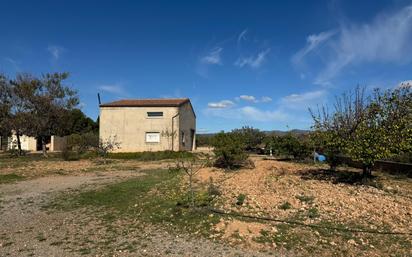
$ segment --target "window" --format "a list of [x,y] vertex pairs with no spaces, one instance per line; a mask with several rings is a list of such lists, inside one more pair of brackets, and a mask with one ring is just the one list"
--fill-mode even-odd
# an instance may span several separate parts
[[160,133],[158,132],[146,132],[146,142],[149,143],[159,143],[160,141]]
[[163,112],[147,112],[147,116],[150,118],[163,117]]
[[185,134],[183,130],[181,133],[182,143],[182,145],[185,146]]

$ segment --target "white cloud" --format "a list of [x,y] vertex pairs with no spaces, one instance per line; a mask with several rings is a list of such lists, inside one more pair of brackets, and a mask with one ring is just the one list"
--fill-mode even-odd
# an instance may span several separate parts
[[208,107],[210,108],[217,109],[224,109],[229,108],[233,106],[234,106],[234,102],[229,100],[221,100],[223,101],[216,102],[212,102],[208,103]]
[[250,95],[241,95],[240,94],[239,99],[246,101],[256,103],[254,102],[258,102],[257,101],[255,97]]
[[97,88],[99,89],[106,92],[118,95],[126,95],[126,93],[122,85],[118,84],[110,84],[106,85],[102,85]]
[[202,63],[206,64],[217,65],[221,65],[222,63],[221,57],[221,53],[223,50],[223,48],[219,47],[215,47],[205,56],[200,59]]
[[61,55],[65,50],[65,48],[59,46],[53,45],[49,45],[47,49],[51,55],[54,60],[58,60],[61,56]]
[[[329,85],[333,79],[341,73],[343,69],[351,65],[376,62],[402,64],[410,63],[412,59],[412,5],[405,7],[394,13],[377,15],[374,20],[369,23],[361,24],[343,24],[337,31],[335,36],[330,35],[331,32],[323,32],[317,35],[313,35],[308,40],[307,45],[292,58],[293,62],[298,63],[310,57],[314,49],[317,49],[316,59],[324,63],[323,67],[315,79],[315,83],[321,85]],[[327,42],[327,45],[319,49],[320,42]]]
[[241,67],[248,66],[255,69],[260,67],[264,62],[266,58],[266,57],[270,51],[270,49],[267,49],[259,53],[255,56],[246,57],[241,57],[233,64],[236,66]]
[[300,94],[293,94],[283,97],[280,101],[282,108],[298,110],[307,110],[308,108],[312,108],[323,104],[326,98],[327,94],[326,90],[316,90],[318,91],[313,91],[307,92]]

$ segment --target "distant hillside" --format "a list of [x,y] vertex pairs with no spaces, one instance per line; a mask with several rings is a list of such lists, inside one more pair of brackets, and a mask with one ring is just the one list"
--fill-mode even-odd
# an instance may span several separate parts
[[[294,130],[286,131],[277,130],[267,131],[263,131],[265,134],[270,135],[274,135],[281,136],[286,134],[290,132],[295,135],[304,135],[309,133],[310,131],[310,130],[292,129]],[[216,134],[217,133],[206,133],[202,134],[197,134],[200,135],[203,137],[210,137]]]

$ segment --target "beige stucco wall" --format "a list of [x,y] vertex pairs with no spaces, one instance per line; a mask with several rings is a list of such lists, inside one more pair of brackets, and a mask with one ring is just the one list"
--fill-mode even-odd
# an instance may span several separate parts
[[[100,107],[100,118],[99,135],[102,140],[106,140],[115,136],[120,145],[120,149],[117,149],[116,152],[128,152],[151,151],[157,151],[172,150],[172,136],[166,136],[166,131],[172,132],[172,117],[178,113],[178,108],[174,107]],[[146,142],[146,132],[158,132],[161,134],[159,143],[150,143]],[[147,112],[163,112],[163,117],[147,117]],[[178,133],[175,134],[173,146],[175,151],[179,149],[178,143],[179,143]],[[178,117],[174,119],[174,131],[178,131],[179,125],[179,119]]]
[[[20,136],[21,148],[22,150],[29,151],[36,151],[36,144],[37,142],[35,138],[24,135],[22,136]],[[12,150],[13,146],[17,149],[17,137],[14,133],[11,137],[11,142],[10,140],[8,148]]]
[[[195,149],[196,122],[196,118],[195,115],[192,110],[190,103],[186,103],[180,107],[179,124],[179,150],[184,151],[191,151]],[[185,138],[184,142],[186,143],[184,144],[183,145],[182,133],[180,132],[184,132],[183,134]]]
[[66,137],[52,136],[51,137],[50,145],[49,147],[49,151],[62,151],[66,145],[67,140]]

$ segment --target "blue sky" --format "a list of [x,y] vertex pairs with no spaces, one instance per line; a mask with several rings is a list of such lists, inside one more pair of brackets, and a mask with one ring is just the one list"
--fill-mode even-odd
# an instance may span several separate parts
[[412,79],[412,1],[392,0],[338,1],[163,1],[85,1],[15,1],[1,1],[2,11],[0,17],[0,71],[12,77],[18,72],[30,72],[38,75],[46,72],[67,71],[71,73],[68,84],[79,90],[83,112],[93,118],[98,116],[97,92],[101,93],[103,102],[126,98],[191,97],[198,118],[197,123],[198,132],[212,132],[231,129],[246,125],[253,126],[264,130],[296,128],[307,129],[311,124],[308,108],[333,102],[334,96],[359,84],[371,89],[375,87],[390,88]]

